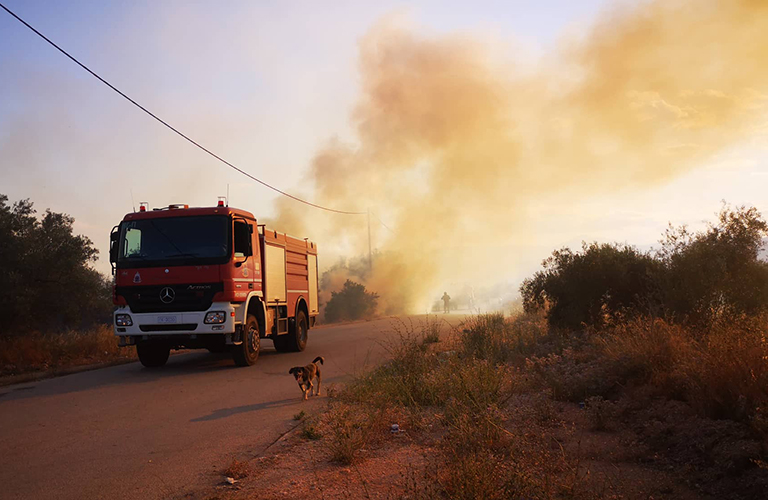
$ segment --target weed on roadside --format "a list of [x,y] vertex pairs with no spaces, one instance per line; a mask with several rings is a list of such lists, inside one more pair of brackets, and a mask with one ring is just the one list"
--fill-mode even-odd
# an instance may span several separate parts
[[439,343],[441,338],[441,329],[442,331],[441,323],[435,320],[431,320],[428,316],[422,327],[422,344],[426,345]]
[[237,480],[242,479],[248,476],[250,472],[249,465],[247,461],[241,461],[233,458],[232,462],[229,465],[226,469],[222,472],[224,476],[232,478]]
[[34,371],[57,370],[84,365],[107,362],[123,359],[132,359],[136,357],[134,347],[119,348],[113,329],[109,326],[103,325],[84,331],[53,334],[32,333],[18,336],[0,337],[0,376]]
[[306,423],[303,428],[301,433],[301,437],[308,440],[320,440],[323,436],[315,424],[310,423]]
[[616,416],[616,405],[614,402],[607,400],[600,396],[593,396],[585,400],[586,413],[592,430],[600,431],[608,429],[610,424]]
[[331,454],[331,460],[346,465],[352,464],[362,449],[370,443],[376,434],[383,435],[386,431],[386,421],[385,416],[386,408],[372,408],[361,405],[353,405],[342,403],[334,405],[328,414],[327,422],[328,426],[327,439],[325,443]]

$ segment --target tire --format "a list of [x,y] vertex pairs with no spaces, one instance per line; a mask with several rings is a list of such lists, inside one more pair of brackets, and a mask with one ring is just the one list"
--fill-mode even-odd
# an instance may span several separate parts
[[241,344],[234,346],[233,354],[233,358],[236,365],[241,367],[250,366],[254,364],[258,358],[260,347],[260,335],[258,322],[255,316],[249,314],[243,329],[243,340]]
[[137,352],[139,359],[143,366],[150,368],[160,367],[166,364],[170,353],[170,347],[162,344],[150,342],[141,342],[137,344]]
[[299,311],[296,315],[293,328],[289,328],[289,332],[283,335],[278,336],[273,339],[276,350],[283,352],[299,352],[304,350],[307,344],[308,332],[308,323],[306,315],[303,311]]

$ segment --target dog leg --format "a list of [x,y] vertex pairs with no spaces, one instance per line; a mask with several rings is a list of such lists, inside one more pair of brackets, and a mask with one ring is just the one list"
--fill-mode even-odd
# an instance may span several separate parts
[[316,395],[319,396],[320,396],[320,394],[321,378],[319,374],[318,373],[317,384],[317,390]]

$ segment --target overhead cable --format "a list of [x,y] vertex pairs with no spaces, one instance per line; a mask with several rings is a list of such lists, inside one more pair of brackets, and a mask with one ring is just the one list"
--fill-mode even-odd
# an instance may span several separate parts
[[277,188],[239,168],[211,151],[186,135],[137,102],[93,71],[67,52],[13,12],[0,2],[0,6],[13,17],[93,76],[114,91],[153,118],[201,150],[238,172],[268,188],[282,195],[309,206],[326,211],[335,213],[351,215],[366,215],[368,212],[361,212],[340,210],[319,205],[297,197]]

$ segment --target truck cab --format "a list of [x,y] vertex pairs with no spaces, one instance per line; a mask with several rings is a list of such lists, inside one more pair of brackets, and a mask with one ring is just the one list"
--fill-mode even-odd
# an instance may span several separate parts
[[138,212],[129,213],[111,232],[110,257],[115,278],[114,293],[114,327],[121,346],[136,345],[140,361],[149,368],[166,364],[171,349],[206,348],[213,352],[231,352],[236,365],[251,366],[258,357],[262,339],[271,339],[277,351],[300,351],[305,348],[309,330],[314,324],[318,314],[317,246],[310,240],[292,237],[260,225],[250,212],[226,206],[221,202],[215,207],[190,208],[186,205],[175,205],[151,210],[143,202]]

